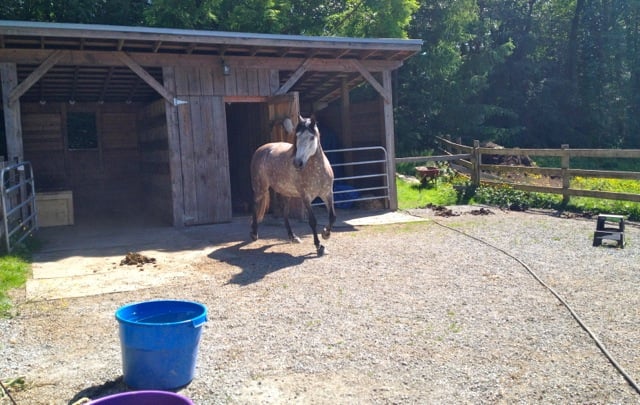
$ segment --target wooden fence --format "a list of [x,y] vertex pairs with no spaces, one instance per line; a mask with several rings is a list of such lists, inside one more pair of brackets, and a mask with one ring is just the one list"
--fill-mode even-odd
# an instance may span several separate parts
[[[477,186],[481,183],[506,184],[516,189],[533,192],[562,194],[564,203],[568,202],[571,196],[577,196],[626,201],[640,202],[640,194],[570,188],[571,178],[579,176],[612,179],[627,179],[640,181],[640,172],[573,169],[570,166],[572,158],[603,158],[626,159],[640,159],[640,149],[572,149],[567,145],[562,145],[561,149],[492,148],[488,147],[480,147],[479,141],[475,141],[473,146],[463,145],[444,138],[438,138],[440,146],[445,155],[438,156],[420,157],[396,158],[396,163],[419,162],[454,161],[469,172],[472,184]],[[482,155],[507,156],[518,158],[531,157],[554,157],[559,158],[561,163],[559,168],[513,165],[483,164]],[[503,176],[491,176],[490,173],[504,174],[513,173],[527,176],[536,175],[559,179],[560,186],[527,184],[511,181]]]

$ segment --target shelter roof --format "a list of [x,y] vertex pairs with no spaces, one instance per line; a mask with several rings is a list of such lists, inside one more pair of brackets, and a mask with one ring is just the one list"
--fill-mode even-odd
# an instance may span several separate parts
[[[296,69],[306,60],[341,62],[356,60],[384,70],[391,70],[401,66],[402,62],[420,50],[422,45],[422,40],[299,36],[140,27],[16,21],[0,21],[0,62],[15,61],[18,65],[18,80],[22,81],[35,71],[53,50],[63,50],[92,55],[96,63],[63,62],[57,63],[33,86],[22,96],[22,100],[35,101],[147,101],[158,97],[155,91],[126,66],[112,66],[98,61],[99,55],[117,52],[124,52],[146,58],[149,63],[141,64],[158,82],[162,83],[162,66],[155,61],[169,58],[202,60],[212,56],[236,61],[251,59],[261,62],[272,61],[278,65],[280,85],[286,84],[294,75],[301,73]],[[300,92],[303,101],[328,101],[339,96],[342,83],[347,83],[351,89],[364,81],[361,71],[337,68],[339,64],[328,64],[326,69],[307,69],[289,90]]]

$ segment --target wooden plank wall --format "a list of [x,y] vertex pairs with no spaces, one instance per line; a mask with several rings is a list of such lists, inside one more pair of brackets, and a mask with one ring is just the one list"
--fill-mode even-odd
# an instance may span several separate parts
[[[384,146],[383,122],[381,102],[379,99],[370,101],[352,104],[350,106],[350,112],[351,144],[345,144],[345,142],[341,142],[341,147],[345,148],[354,147]],[[347,138],[341,134],[342,129],[341,120],[341,110],[339,100],[316,114],[320,123],[329,127],[338,134],[341,140]]]
[[172,212],[173,208],[170,172],[167,124],[165,112],[166,103],[163,98],[142,108],[137,115],[138,134],[140,157],[140,166],[142,181],[142,187],[146,208],[155,216],[168,223],[172,223]]
[[263,69],[233,68],[230,75],[224,76],[220,68],[216,67],[214,74],[214,94],[218,95],[237,96],[272,96],[279,87],[279,74],[278,70],[270,69]]
[[[381,99],[350,104],[350,118],[351,137],[344,137],[341,133],[341,108],[339,100],[317,114],[320,122],[328,126],[337,133],[340,140],[351,138],[352,144],[348,146],[341,142],[341,148],[381,146],[385,146],[383,130],[384,126]],[[348,167],[344,169],[346,175],[360,175],[369,174],[374,171],[379,173],[384,169],[382,164],[374,168],[369,165]],[[368,160],[379,160],[383,156],[378,152],[355,152],[343,154],[345,159]],[[377,178],[357,180],[359,187],[376,187],[382,185],[381,180]]]
[[65,144],[63,134],[63,123],[60,108],[51,105],[41,106],[37,104],[22,104],[22,116],[23,140],[25,159],[31,161],[34,172],[34,178],[37,191],[52,191],[67,190],[71,187],[71,183],[67,177],[65,166]]
[[232,216],[229,165],[224,97],[214,94],[224,90],[219,87],[221,83],[221,71],[218,66],[207,68],[174,68],[176,96],[188,103],[178,106],[178,125],[180,149],[180,171],[182,175],[184,224],[190,225],[214,223],[230,221]]
[[[86,104],[48,103],[44,105],[33,103],[23,103],[22,108],[23,136],[25,159],[31,161],[34,169],[35,184],[38,191],[48,191],[69,190],[73,191],[76,215],[129,214],[141,211],[140,175],[136,121],[136,110],[141,106],[121,104]],[[83,150],[68,150],[66,138],[66,117],[68,112],[95,112],[99,148]]]
[[174,201],[174,213],[175,223],[189,225],[225,222],[232,219],[231,165],[228,144],[225,102],[225,97],[266,97],[271,95],[279,88],[278,70],[233,67],[229,75],[224,75],[221,65],[196,67],[174,67],[165,69],[165,87],[175,89],[176,97],[188,103],[176,107],[177,113],[177,132],[175,144],[179,146],[180,156],[171,160],[172,170],[174,177],[179,175],[180,182],[176,183],[174,193],[179,193],[179,201]]

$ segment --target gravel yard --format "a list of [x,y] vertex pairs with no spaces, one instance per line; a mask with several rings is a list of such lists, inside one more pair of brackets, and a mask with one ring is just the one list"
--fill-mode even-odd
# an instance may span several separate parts
[[[195,380],[179,392],[200,404],[402,404],[457,403],[489,404],[540,403],[640,404],[640,396],[610,361],[562,303],[510,254],[524,263],[568,303],[631,378],[640,381],[640,242],[640,228],[627,222],[625,249],[591,246],[596,219],[562,218],[547,212],[504,212],[490,207],[491,214],[442,217],[428,209],[411,212],[426,221],[383,225],[339,226],[325,243],[329,254],[317,258],[306,223],[293,224],[304,241],[300,244],[286,244],[284,226],[265,224],[258,241],[249,243],[249,223],[221,226],[187,228],[181,231],[201,253],[181,256],[181,249],[159,257],[157,266],[149,264],[129,270],[162,280],[162,284],[128,291],[73,298],[34,300],[17,293],[18,311],[16,318],[0,320],[0,380],[25,376],[25,385],[11,393],[17,404],[72,404],[127,390],[121,380],[120,345],[114,313],[122,304],[158,298],[188,299],[204,303],[210,312],[200,341]],[[171,266],[180,266],[180,277],[161,277],[163,259],[171,257]],[[12,404],[5,395],[0,404]],[[455,213],[465,207],[452,207]]]

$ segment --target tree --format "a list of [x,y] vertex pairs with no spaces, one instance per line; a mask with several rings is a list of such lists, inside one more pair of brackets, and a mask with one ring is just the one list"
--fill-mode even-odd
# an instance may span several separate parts
[[341,10],[329,16],[327,20],[327,30],[330,35],[337,35],[355,37],[389,37],[402,38],[406,37],[406,30],[412,15],[418,8],[418,2],[414,0],[346,0]]
[[489,72],[512,52],[513,46],[509,40],[497,45],[489,34],[492,21],[487,18],[482,19],[477,3],[473,0],[449,1],[423,3],[414,16],[408,33],[411,37],[424,39],[423,50],[417,57],[411,58],[401,70],[397,112],[398,151],[402,154],[419,153],[431,147],[435,136],[449,135],[477,139],[486,123],[486,117],[496,112],[495,106],[486,105],[478,98],[486,88]]
[[211,29],[217,26],[217,15],[213,14],[214,0],[186,0],[178,2],[171,0],[153,0],[150,5],[144,12],[145,25],[149,26],[171,28],[198,29]]
[[30,0],[3,0],[0,6],[0,19],[32,21],[80,23],[87,23],[121,25],[139,25],[143,23],[143,11],[147,4],[147,0],[72,0],[64,1]]

